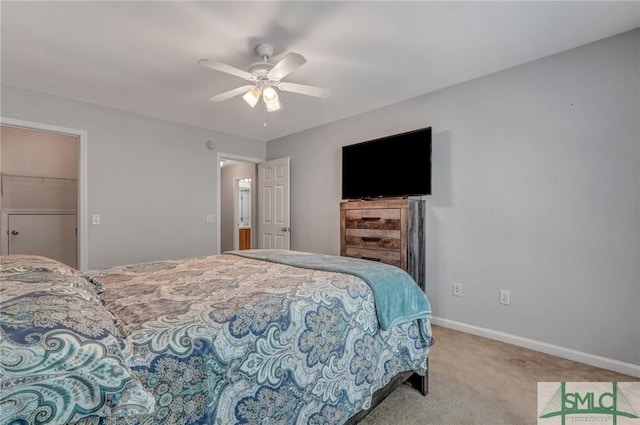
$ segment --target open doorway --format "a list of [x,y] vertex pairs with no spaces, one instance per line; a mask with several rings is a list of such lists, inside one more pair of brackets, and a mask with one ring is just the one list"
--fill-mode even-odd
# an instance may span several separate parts
[[255,230],[252,224],[253,192],[253,183],[254,179],[250,175],[234,179],[234,222],[237,223],[238,231],[234,233],[234,249],[241,250],[251,249],[253,247],[252,238],[252,234],[255,234]]
[[257,192],[255,184],[257,176],[257,163],[240,158],[227,156],[219,154],[219,192],[220,252],[235,250],[256,248],[257,238],[256,222],[257,212]]
[[3,254],[29,254],[40,255],[55,259],[74,268],[78,268],[77,243],[77,217],[78,193],[77,189],[78,137],[73,136],[2,125],[0,129],[1,172],[0,193],[2,208],[2,227],[7,229]]
[[2,254],[31,254],[47,256],[79,269],[87,269],[86,240],[86,222],[84,213],[86,209],[86,132],[78,130],[6,118],[2,118],[2,142],[0,146],[0,237]]

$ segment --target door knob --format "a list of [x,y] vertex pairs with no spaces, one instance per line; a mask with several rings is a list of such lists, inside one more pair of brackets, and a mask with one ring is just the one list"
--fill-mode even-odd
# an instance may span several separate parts
[[17,235],[20,233],[16,230],[12,230],[11,233],[13,235]]
[[284,227],[280,230],[283,232],[289,232],[290,230],[290,228],[286,227]]

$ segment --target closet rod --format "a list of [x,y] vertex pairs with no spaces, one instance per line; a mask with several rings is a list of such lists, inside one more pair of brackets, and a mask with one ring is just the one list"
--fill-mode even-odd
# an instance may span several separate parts
[[11,174],[7,174],[1,173],[2,178],[7,177],[14,178],[12,177],[21,178],[28,178],[40,180],[59,180],[64,181],[75,182],[78,180],[74,178],[49,177],[41,176],[23,175]]
[[19,178],[23,178],[40,180],[44,183],[45,179],[48,180],[54,180],[72,182],[77,182],[77,179],[70,178],[50,177],[38,176],[24,175],[10,174],[0,173],[0,196],[4,196],[4,178],[8,176],[11,180],[14,177]]

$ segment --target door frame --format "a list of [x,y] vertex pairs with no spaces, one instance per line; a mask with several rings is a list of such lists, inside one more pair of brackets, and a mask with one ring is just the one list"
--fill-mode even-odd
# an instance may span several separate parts
[[[217,202],[216,200],[217,211],[216,215],[218,224],[217,229],[217,248],[216,253],[221,255],[221,236],[222,232],[221,211],[221,172],[220,161],[223,159],[228,159],[252,163],[259,164],[265,161],[265,159],[258,158],[226,153],[218,151],[216,151],[216,168],[217,176],[216,189]],[[252,223],[255,218],[252,215]],[[238,230],[234,228],[234,233]],[[237,234],[233,237],[236,238]]]
[[[0,125],[34,130],[60,134],[77,137],[79,141],[78,159],[78,204],[77,208],[78,226],[78,264],[80,270],[87,270],[88,266],[88,245],[87,192],[87,146],[88,138],[87,131],[83,130],[42,123],[23,120],[8,117],[0,116]],[[2,228],[3,233],[6,229]]]

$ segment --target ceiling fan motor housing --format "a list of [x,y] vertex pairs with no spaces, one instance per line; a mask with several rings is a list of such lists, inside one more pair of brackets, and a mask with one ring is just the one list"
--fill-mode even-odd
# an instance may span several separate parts
[[274,65],[267,62],[257,62],[252,64],[248,68],[248,72],[252,74],[254,77],[261,78],[266,78],[268,73],[273,67]]
[[266,59],[270,58],[273,54],[274,48],[273,50],[273,46],[267,43],[259,43],[255,48],[255,50],[259,57],[261,57],[266,63]]
[[268,59],[272,56],[274,51],[273,46],[267,43],[259,43],[255,48],[257,55],[262,58],[262,61],[254,63],[249,66],[248,71],[250,73],[258,80],[264,80],[268,79],[267,74],[272,69],[274,65],[268,62]]

